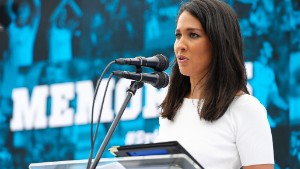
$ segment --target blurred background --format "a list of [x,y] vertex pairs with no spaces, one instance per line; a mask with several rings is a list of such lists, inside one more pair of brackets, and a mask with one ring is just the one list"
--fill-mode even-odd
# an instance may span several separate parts
[[[176,15],[182,0],[88,0],[0,0],[0,168],[7,169],[19,169],[28,168],[30,163],[67,160],[88,159],[90,147],[90,116],[95,84],[107,64],[117,58],[144,56],[149,57],[160,53],[168,57],[172,63],[174,59],[173,46],[175,38],[174,34]],[[232,6],[238,15],[243,36],[249,89],[267,109],[268,117],[272,130],[276,164],[275,169],[293,169],[300,168],[300,32],[300,0],[226,0]],[[116,145],[123,145],[151,143],[157,134],[159,112],[157,108],[164,96],[167,89],[156,89],[146,84],[142,89],[138,91],[129,104],[107,148]],[[123,102],[130,80],[112,79],[109,85],[95,148],[96,153],[115,115]],[[134,71],[134,67],[113,65],[106,75],[100,87],[95,109],[94,122],[96,122],[99,109],[107,79],[112,70],[121,70]],[[102,157],[112,157],[107,150]],[[152,70],[145,69],[145,73]]]

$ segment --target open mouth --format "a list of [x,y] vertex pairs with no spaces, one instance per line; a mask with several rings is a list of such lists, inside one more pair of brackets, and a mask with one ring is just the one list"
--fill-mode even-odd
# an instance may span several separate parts
[[182,55],[180,55],[177,57],[179,61],[181,61],[190,60],[188,58]]

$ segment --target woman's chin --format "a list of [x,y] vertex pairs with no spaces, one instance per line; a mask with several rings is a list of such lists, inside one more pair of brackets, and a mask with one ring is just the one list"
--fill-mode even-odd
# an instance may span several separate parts
[[180,73],[185,76],[190,76],[191,72],[190,72],[186,70],[180,70]]

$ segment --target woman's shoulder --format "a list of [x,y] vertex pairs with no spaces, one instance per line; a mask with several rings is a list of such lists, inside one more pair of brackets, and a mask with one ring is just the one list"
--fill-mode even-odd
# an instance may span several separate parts
[[239,116],[241,115],[245,116],[244,115],[248,116],[260,114],[260,115],[264,114],[264,115],[266,114],[266,110],[265,108],[256,97],[253,96],[248,94],[243,94],[239,96],[236,96],[233,101],[230,105],[228,109],[231,114]]
[[235,97],[231,105],[238,106],[236,105],[247,106],[256,106],[254,105],[258,106],[261,105],[262,107],[262,105],[259,100],[255,97],[249,94],[245,94],[244,92],[244,94],[236,96]]
[[235,98],[227,110],[227,116],[229,116],[236,129],[254,125],[263,125],[268,126],[267,113],[267,112],[264,106],[260,103],[258,99],[251,95],[247,94],[242,94],[244,95],[236,96]]

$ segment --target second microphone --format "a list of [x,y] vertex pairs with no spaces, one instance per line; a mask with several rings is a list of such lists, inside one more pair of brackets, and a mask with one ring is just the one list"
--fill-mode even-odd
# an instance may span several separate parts
[[162,88],[166,87],[169,83],[169,79],[168,75],[164,72],[155,72],[150,74],[146,73],[136,73],[125,71],[113,71],[113,74],[118,77],[120,78],[124,78],[129,79],[146,83],[150,84],[156,88]]

